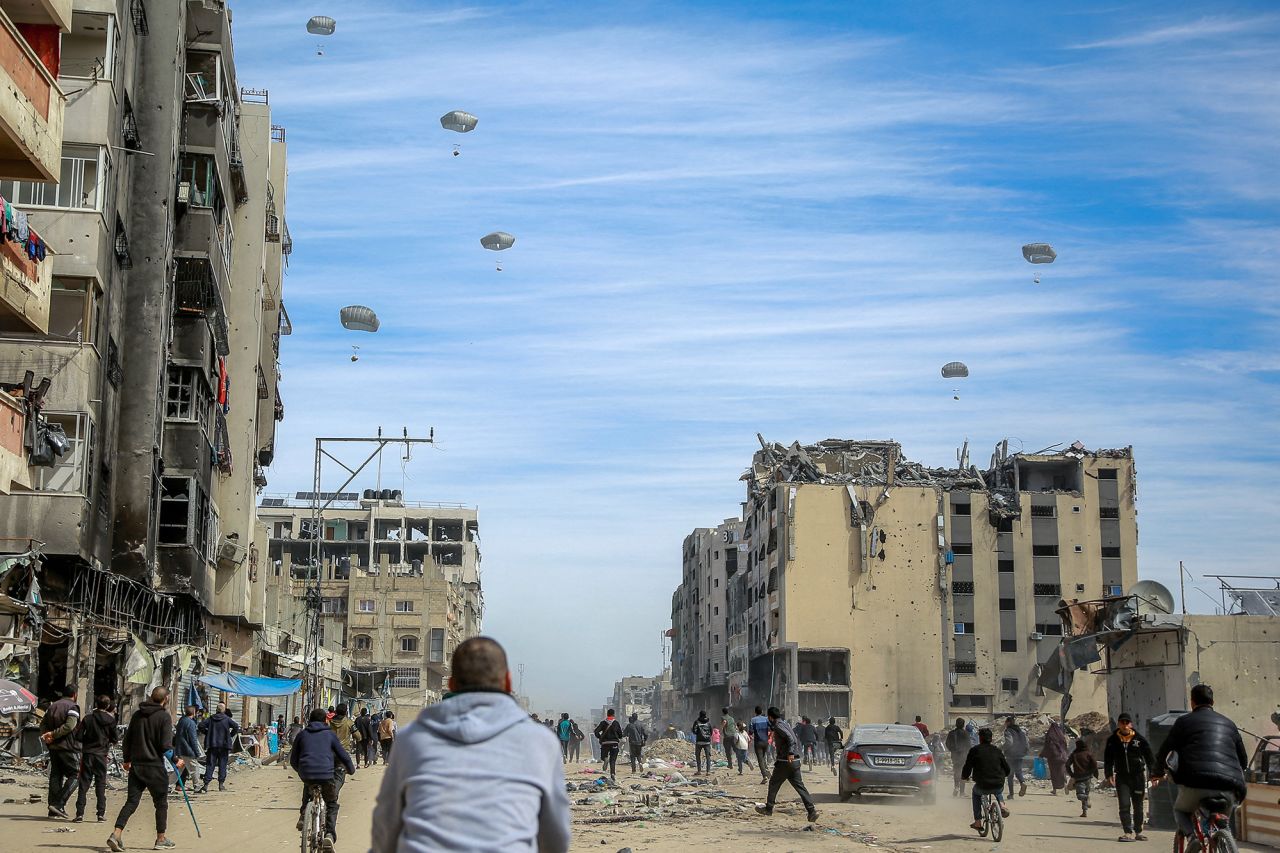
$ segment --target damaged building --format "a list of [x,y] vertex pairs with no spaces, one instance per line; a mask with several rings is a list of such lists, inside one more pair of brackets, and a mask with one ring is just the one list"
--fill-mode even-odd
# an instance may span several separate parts
[[[1038,677],[1063,635],[1057,608],[1063,596],[1118,594],[1136,581],[1136,480],[1131,449],[1089,451],[1077,443],[1062,451],[1012,454],[1002,442],[984,470],[970,464],[963,450],[958,468],[930,468],[906,458],[897,442],[830,440],[807,446],[765,443],[744,475],[746,494],[741,520],[685,539],[684,579],[672,600],[673,680],[692,710],[727,702],[739,710],[772,703],[799,715],[871,722],[910,720],[917,714],[932,722],[964,717],[1056,709],[1060,697],[1039,685]],[[1105,686],[1080,685],[1076,709],[1106,709]],[[716,557],[715,541],[737,552],[732,560]],[[736,524],[742,533],[731,543],[724,538]]]
[[291,248],[285,217],[285,129],[272,125],[267,91],[239,88],[235,69],[230,8],[221,0],[158,3],[41,0],[10,4],[22,17],[43,14],[38,51],[58,84],[44,87],[51,128],[57,112],[57,139],[24,150],[44,152],[45,168],[5,171],[0,161],[0,195],[20,205],[26,222],[55,248],[43,263],[45,308],[0,320],[0,361],[18,371],[0,381],[20,388],[42,425],[65,437],[65,449],[23,481],[13,476],[0,486],[0,531],[9,554],[36,554],[32,579],[40,590],[29,685],[43,699],[71,680],[85,693],[123,695],[127,706],[151,684],[179,685],[208,670],[257,674],[253,639],[263,620],[264,585],[255,538],[255,503],[273,454],[276,424],[284,416],[279,393],[279,342],[290,329],[281,299],[285,264]]

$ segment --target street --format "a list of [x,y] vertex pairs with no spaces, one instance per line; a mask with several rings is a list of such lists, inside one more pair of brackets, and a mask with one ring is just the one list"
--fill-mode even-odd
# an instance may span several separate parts
[[[1012,802],[1003,842],[997,845],[969,830],[969,801],[942,796],[936,806],[922,806],[905,799],[868,797],[865,802],[838,803],[834,777],[819,770],[805,776],[821,815],[811,831],[792,789],[784,787],[772,819],[755,815],[752,805],[764,798],[765,789],[751,768],[742,778],[719,767],[697,798],[705,813],[612,824],[585,824],[603,814],[597,806],[576,805],[583,795],[574,792],[574,850],[682,851],[713,845],[720,849],[748,850],[869,849],[904,851],[944,850],[959,853],[1042,850],[1057,853],[1095,853],[1101,844],[1115,844],[1119,831],[1115,799],[1097,796],[1088,819],[1079,819],[1077,802],[1038,786]],[[170,799],[169,833],[182,850],[248,853],[286,849],[298,841],[294,827],[298,782],[286,767],[269,766],[257,769],[245,767],[230,774],[226,793],[211,792],[191,798],[203,835],[197,838],[182,798]],[[88,822],[77,824],[46,819],[42,777],[3,773],[0,785],[0,799],[27,799],[32,792],[43,795],[40,803],[0,805],[5,850],[105,851],[105,841],[124,797],[123,787],[108,794],[107,823],[94,823],[91,797]],[[351,778],[342,791],[338,851],[368,850],[371,815],[383,768],[374,767]],[[149,849],[153,830],[151,803],[146,797],[125,833],[125,844],[132,850]],[[566,769],[569,781],[577,785],[596,778],[593,764],[573,764]],[[1171,848],[1171,832],[1149,831],[1150,841],[1133,849],[1163,851]],[[660,785],[620,767],[618,779],[624,796],[632,784]],[[1242,851],[1263,849],[1242,843]]]

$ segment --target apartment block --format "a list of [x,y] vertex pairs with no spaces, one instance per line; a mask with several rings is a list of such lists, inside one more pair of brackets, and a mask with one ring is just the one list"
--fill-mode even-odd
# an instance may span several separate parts
[[685,715],[705,709],[711,712],[724,705],[732,666],[740,666],[740,660],[731,657],[729,590],[739,573],[739,558],[744,526],[741,521],[732,518],[713,528],[698,528],[685,538],[683,545],[683,580],[673,596],[672,613],[672,681],[675,689],[686,697]]
[[[833,716],[852,723],[910,720],[917,713],[935,725],[957,716],[1056,710],[1062,697],[1039,686],[1038,675],[1057,650],[1062,631],[1056,610],[1064,598],[1094,598],[1128,589],[1136,580],[1136,482],[1131,449],[1090,451],[1078,443],[1061,452],[1010,454],[1002,443],[985,471],[965,462],[957,468],[930,468],[906,458],[897,442],[830,440],[811,446],[765,444],[752,460],[743,512],[741,549],[734,574],[726,572],[727,600],[708,604],[705,581],[700,578],[691,542],[715,539],[698,530],[684,543],[685,578],[673,600],[672,623],[682,655],[672,678],[688,700],[709,707],[721,698],[740,710],[769,703],[815,719]],[[1105,686],[1083,679],[1073,691],[1073,710],[1106,710]],[[709,650],[727,656],[728,677],[717,685],[695,661]],[[723,630],[728,644],[721,650],[705,644]]]
[[343,695],[366,700],[412,719],[421,708],[438,700],[445,691],[453,649],[464,639],[481,633],[483,614],[477,510],[462,505],[405,501],[398,490],[367,490],[362,494],[342,494],[324,513],[319,530],[313,520],[309,493],[261,499],[257,516],[269,531],[268,610],[275,608],[271,620],[288,629],[288,643],[301,644],[305,638],[305,601],[314,545],[319,547],[323,648],[348,658],[355,674]]
[[662,680],[661,676],[646,677],[642,676],[626,676],[615,683],[610,706],[616,709],[617,714],[625,721],[634,713],[640,722],[649,727],[652,735],[656,703]]

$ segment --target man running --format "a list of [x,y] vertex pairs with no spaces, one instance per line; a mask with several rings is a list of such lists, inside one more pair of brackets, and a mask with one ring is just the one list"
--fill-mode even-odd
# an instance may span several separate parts
[[98,822],[105,822],[107,761],[109,750],[117,741],[116,719],[113,713],[113,703],[108,695],[99,695],[95,702],[95,709],[85,717],[78,731],[83,752],[78,780],[79,788],[77,796],[75,822],[83,821],[87,803],[87,797],[90,786],[94,786],[96,801],[96,813]]
[[49,756],[49,778],[47,804],[49,818],[68,818],[65,808],[76,787],[80,770],[81,749],[76,730],[81,718],[81,711],[76,701],[77,689],[73,683],[63,688],[61,698],[51,704],[41,722],[41,739],[47,747]]
[[1147,740],[1135,731],[1130,714],[1122,713],[1117,719],[1117,729],[1106,742],[1104,753],[1104,775],[1110,785],[1116,788],[1123,834],[1117,839],[1122,842],[1148,840],[1143,832],[1146,781],[1154,765],[1153,753]]
[[568,713],[562,713],[559,721],[557,725],[557,733],[560,744],[562,756],[562,763],[567,764],[569,760],[570,745],[572,740],[572,724]]
[[601,772],[608,770],[611,779],[616,779],[616,766],[620,745],[623,735],[623,729],[616,719],[614,709],[608,709],[605,720],[601,721],[596,727],[593,733],[600,745],[602,767]]
[[1029,741],[1025,732],[1017,723],[1013,716],[1008,716],[1006,720],[1003,742],[1001,748],[1010,767],[1010,771],[1007,780],[1010,800],[1014,795],[1014,786],[1015,778],[1020,784],[1019,796],[1025,797],[1027,790],[1024,766],[1024,761],[1030,750]]
[[225,791],[229,755],[234,738],[239,735],[240,727],[226,712],[226,704],[219,703],[214,714],[200,723],[198,729],[205,737],[206,764],[201,792],[206,792],[216,769],[218,776],[218,791]]
[[302,781],[302,797],[297,829],[302,831],[311,785],[319,785],[326,806],[325,847],[331,851],[336,840],[336,825],[339,808],[340,778],[345,781],[344,771],[353,775],[356,769],[336,730],[329,724],[327,711],[317,708],[311,712],[308,725],[298,736],[290,753],[290,765]]
[[793,728],[799,740],[802,752],[802,759],[807,769],[812,770],[818,738],[817,731],[808,717],[802,717],[801,723]]
[[762,776],[761,784],[769,783],[768,756],[770,729],[769,720],[760,706],[755,706],[755,715],[750,719],[749,727],[757,760],[757,766]]
[[628,742],[631,770],[634,774],[643,768],[642,752],[648,736],[644,726],[638,722],[638,715],[633,713],[629,718],[629,722],[624,731],[625,736]]
[[1011,815],[1004,802],[1004,785],[1011,771],[1004,753],[992,744],[992,733],[989,728],[979,729],[979,744],[969,750],[964,763],[961,776],[962,782],[972,779],[974,783],[972,790],[972,811],[974,819],[971,828],[982,831],[982,796],[988,794],[994,795],[1000,805],[1001,814],[1006,818]]
[[[150,794],[155,810],[156,837],[153,849],[171,849],[177,845],[166,836],[168,800],[168,774],[165,764],[166,755],[172,755],[173,735],[173,722],[165,707],[169,692],[163,687],[155,687],[150,695],[150,700],[141,703],[131,719],[122,744],[123,768],[129,773],[127,800],[118,815],[113,832],[107,839],[107,847],[115,853],[122,853],[125,849],[122,838],[125,827],[140,803],[144,791]],[[175,769],[180,772],[184,766],[183,759],[175,758],[173,762]]]
[[838,765],[844,741],[844,735],[835,717],[831,717],[824,733],[827,748],[829,765],[834,771]]
[[690,729],[694,737],[696,771],[694,775],[703,775],[703,758],[705,757],[706,774],[711,774],[711,761],[712,727],[706,712],[702,710]]
[[[726,757],[728,770],[733,770],[733,761],[736,748],[737,724],[728,707],[722,707],[719,726],[721,733],[721,739]],[[740,776],[742,768],[739,764]]]
[[769,782],[768,794],[765,805],[756,807],[756,812],[767,817],[772,815],[778,792],[783,782],[789,782],[799,795],[806,809],[808,822],[813,823],[818,819],[818,814],[810,795],[803,783],[798,738],[793,728],[783,717],[779,709],[770,706],[766,715],[773,733],[777,756]]

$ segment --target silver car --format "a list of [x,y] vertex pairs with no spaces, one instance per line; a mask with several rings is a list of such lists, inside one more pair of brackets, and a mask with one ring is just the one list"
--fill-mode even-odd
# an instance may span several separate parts
[[841,802],[866,793],[916,795],[929,804],[936,801],[936,769],[933,755],[920,731],[915,726],[890,724],[855,725],[840,759],[838,784]]

